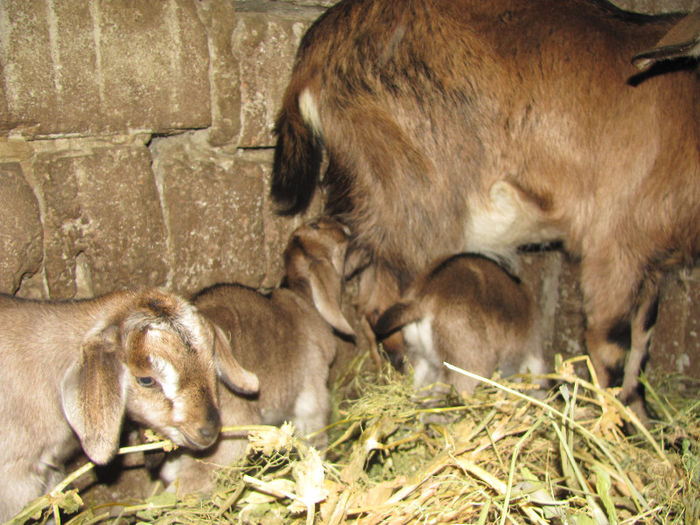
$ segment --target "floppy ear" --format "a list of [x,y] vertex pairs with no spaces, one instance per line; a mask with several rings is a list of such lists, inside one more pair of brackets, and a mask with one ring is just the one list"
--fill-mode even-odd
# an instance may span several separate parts
[[366,269],[371,263],[371,259],[368,253],[362,249],[352,249],[347,251],[344,263],[343,276],[346,279],[350,279],[358,273]]
[[233,392],[244,395],[253,395],[259,393],[259,380],[256,374],[243,368],[233,355],[233,351],[228,339],[222,330],[214,323],[212,323],[215,335],[215,363],[218,376],[226,385]]
[[122,420],[124,415],[126,402],[126,370],[118,356],[118,335],[115,327],[111,326],[96,334],[88,335],[82,343],[78,360],[72,364],[63,378],[61,386],[63,411],[69,423],[77,435],[86,454],[95,463],[102,465],[110,461],[118,450]]
[[331,262],[325,259],[317,259],[312,262],[310,266],[308,279],[312,294],[312,299],[314,304],[321,315],[329,324],[339,332],[346,335],[355,335],[354,331],[340,310],[341,296],[341,284],[342,276],[338,274]]
[[638,54],[632,59],[633,64],[641,70],[645,70],[656,62],[660,61],[686,57],[693,58],[697,58],[700,54],[700,9],[696,9],[678,22],[656,45],[653,49],[648,50]]

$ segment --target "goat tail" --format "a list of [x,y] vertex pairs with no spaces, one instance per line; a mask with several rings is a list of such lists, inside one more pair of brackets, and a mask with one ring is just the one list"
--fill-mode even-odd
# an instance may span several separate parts
[[418,304],[414,302],[399,302],[387,309],[378,319],[373,327],[375,334],[379,340],[383,339],[389,336],[406,325],[421,320],[423,316]]
[[285,95],[283,105],[276,122],[275,130],[277,141],[275,149],[271,189],[271,196],[276,203],[278,212],[287,215],[292,215],[306,211],[312,199],[319,179],[323,145],[317,101],[309,88],[298,89],[290,84]]

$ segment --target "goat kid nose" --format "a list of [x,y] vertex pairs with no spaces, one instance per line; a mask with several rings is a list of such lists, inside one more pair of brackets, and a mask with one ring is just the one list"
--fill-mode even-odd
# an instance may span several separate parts
[[218,425],[216,426],[209,426],[203,427],[199,429],[199,434],[202,439],[209,441],[214,439],[217,435],[219,431]]
[[221,426],[220,418],[219,413],[217,409],[213,407],[209,407],[208,412],[207,410],[206,424],[201,427],[198,432],[201,437],[206,440],[213,440],[218,434],[220,430]]

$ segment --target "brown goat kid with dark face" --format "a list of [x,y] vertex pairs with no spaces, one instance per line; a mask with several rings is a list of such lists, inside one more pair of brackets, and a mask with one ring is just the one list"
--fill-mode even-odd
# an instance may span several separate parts
[[[457,252],[480,252],[512,263],[519,245],[560,240],[581,262],[581,279],[587,317],[587,344],[601,384],[612,385],[624,364],[621,398],[628,402],[639,402],[638,375],[653,323],[658,272],[693,261],[700,248],[700,88],[695,57],[655,64],[646,73],[637,73],[629,62],[636,54],[654,47],[679,18],[631,16],[601,2],[545,0],[358,0],[341,2],[323,14],[303,38],[278,119],[272,194],[285,213],[305,210],[317,184],[323,147],[327,153],[327,214],[336,215],[353,230],[355,249],[367,250],[374,264],[389,270],[405,287],[433,258]],[[691,15],[678,42],[672,36],[663,42],[664,50],[646,53],[638,63],[646,65],[669,56],[698,53],[698,15]],[[632,347],[625,365],[625,348]]]
[[451,384],[461,393],[472,394],[478,381],[443,366],[444,361],[480,376],[490,378],[497,369],[506,377],[524,373],[543,374],[546,370],[542,355],[541,337],[538,329],[539,313],[528,288],[517,278],[507,273],[494,261],[483,256],[472,254],[460,254],[441,259],[430,265],[408,288],[399,302],[388,308],[376,322],[375,327],[378,337],[382,338],[400,329],[403,333],[407,358],[414,370],[414,386],[419,389],[438,382]]

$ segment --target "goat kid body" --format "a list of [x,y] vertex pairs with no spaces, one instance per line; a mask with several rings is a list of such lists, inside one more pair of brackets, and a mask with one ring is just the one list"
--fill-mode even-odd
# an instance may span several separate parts
[[[231,350],[243,367],[256,373],[261,383],[259,394],[254,398],[246,398],[225,389],[220,389],[219,397],[222,420],[226,426],[265,424],[280,425],[286,421],[291,421],[301,436],[320,430],[327,424],[330,408],[330,396],[327,385],[330,365],[335,356],[336,342],[331,328],[320,316],[313,305],[287,289],[277,289],[267,296],[241,285],[231,284],[220,284],[204,290],[194,298],[194,302],[200,311],[216,324],[231,342]],[[229,465],[244,455],[246,443],[238,437],[228,438],[224,436],[215,447],[200,454],[181,454],[176,458],[169,459],[161,473],[161,478],[181,493],[206,493],[213,488],[213,472],[217,465]]]
[[375,328],[381,338],[399,329],[403,332],[407,356],[414,369],[414,387],[419,388],[440,382],[454,385],[459,392],[473,393],[478,381],[444,368],[443,361],[489,379],[498,368],[506,376],[523,373],[542,374],[545,370],[537,322],[536,308],[530,293],[520,281],[503,270],[497,263],[482,256],[471,254],[459,254],[435,262],[411,284],[399,302],[387,309],[378,320]]
[[329,367],[335,356],[336,341],[331,328],[311,304],[288,289],[276,289],[268,296],[242,286],[234,285],[219,285],[205,291],[195,299],[195,303],[205,315],[231,337],[236,358],[242,365],[257,374],[262,384],[257,400],[263,424],[280,425],[290,419],[302,436],[325,427],[330,407],[327,385]]
[[[327,384],[330,367],[336,355],[337,342],[334,330],[346,335],[353,335],[352,329],[340,310],[342,274],[347,244],[347,233],[342,225],[330,219],[321,219],[299,227],[291,237],[284,255],[286,273],[283,286],[264,294],[238,284],[220,284],[204,289],[193,298],[193,303],[211,321],[230,343],[231,353],[243,367],[255,373],[261,382],[259,392],[255,398],[245,398],[222,389],[220,395],[222,419],[227,426],[257,424],[279,425],[290,420],[300,435],[304,436],[319,431],[327,425],[330,411],[330,395]],[[245,449],[241,440],[224,439],[213,449],[195,457],[184,456],[167,466],[162,476],[177,487],[182,492],[205,492],[210,489],[215,465],[229,465],[241,456]],[[312,444],[325,447],[325,433],[313,437]]]
[[[32,499],[39,496],[61,479],[61,465],[82,447],[90,459],[99,464],[107,463],[116,453],[123,416],[156,429],[179,445],[196,449],[206,448],[216,440],[220,426],[216,394],[217,384],[214,350],[214,331],[189,303],[175,296],[156,290],[118,292],[91,300],[68,302],[38,302],[0,295],[0,384],[3,392],[0,413],[0,521],[8,519]],[[243,389],[255,392],[258,380],[224,356],[225,363],[232,362],[232,368],[220,368]]]
[[[638,391],[637,375],[647,349],[655,302],[657,272],[696,259],[700,245],[700,94],[697,72],[689,68],[635,75],[629,61],[636,54],[655,45],[677,19],[627,15],[599,2],[540,0],[404,0],[392,2],[357,0],[337,3],[310,28],[302,40],[278,120],[272,194],[285,212],[294,213],[306,208],[318,181],[322,147],[327,151],[327,214],[339,216],[354,232],[354,246],[369,252],[374,263],[396,276],[404,287],[434,258],[448,253],[478,252],[513,263],[518,245],[562,240],[569,253],[581,258],[581,279],[587,317],[587,345],[602,385],[609,385],[624,359],[624,346],[632,346],[620,396],[633,401]],[[615,336],[624,332],[631,328],[631,342]]]

